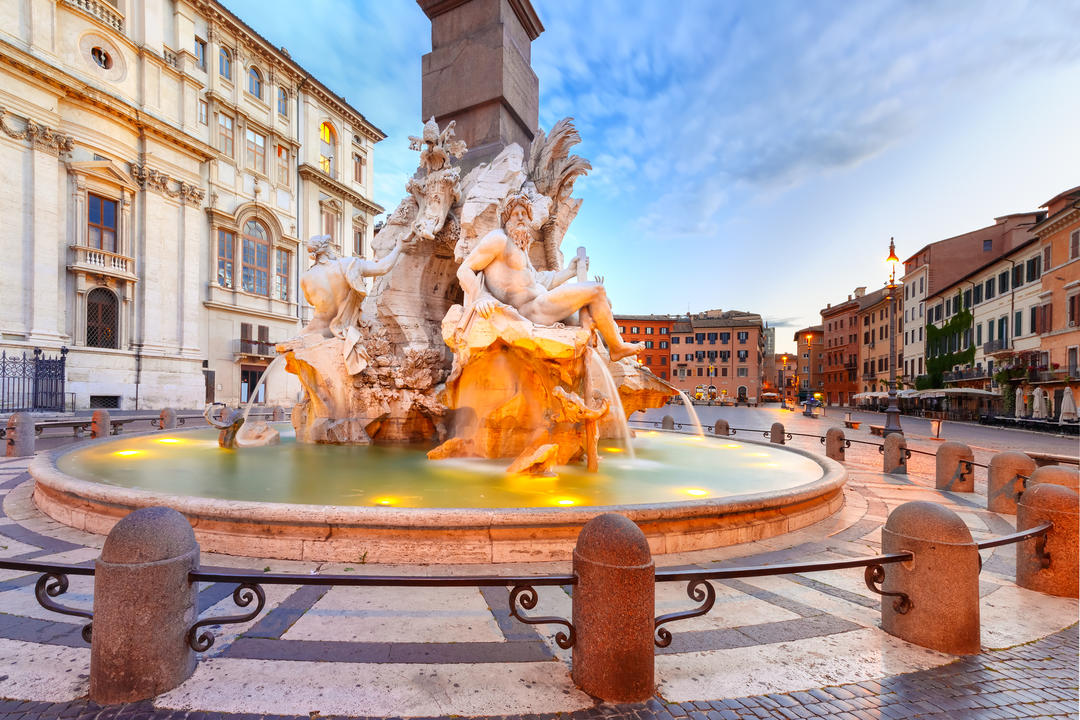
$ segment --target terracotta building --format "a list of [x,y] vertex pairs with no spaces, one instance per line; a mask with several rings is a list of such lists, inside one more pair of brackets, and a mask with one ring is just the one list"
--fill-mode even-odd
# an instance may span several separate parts
[[674,319],[669,315],[616,315],[615,320],[618,324],[623,339],[629,342],[640,342],[645,346],[645,350],[637,356],[638,361],[650,369],[655,375],[667,381],[670,377],[670,335]]
[[851,396],[859,391],[858,376],[859,337],[857,323],[858,301],[865,293],[865,287],[860,287],[844,301],[835,305],[830,304],[821,311],[824,345],[824,386],[825,402],[829,405],[852,405]]
[[794,336],[797,346],[797,375],[798,401],[820,394],[823,402],[825,397],[824,380],[824,345],[823,328],[821,324],[796,331]]
[[904,262],[902,317],[907,329],[902,336],[904,364],[902,369],[903,383],[913,385],[918,377],[926,374],[925,359],[925,325],[932,320],[926,316],[926,300],[974,270],[1010,252],[1031,239],[1031,227],[1045,215],[1040,212],[1028,212],[997,217],[993,225],[932,243],[923,247]]
[[[890,328],[902,328],[902,319],[899,314],[902,303],[902,288],[898,287],[895,306],[886,287],[859,297],[856,326],[858,333],[859,392],[887,391],[889,387],[890,343]],[[902,372],[903,339],[899,334],[895,336],[896,365],[895,370],[899,376]],[[893,311],[898,315],[893,323]]]
[[798,399],[798,384],[797,375],[798,359],[796,355],[791,353],[774,353],[773,360],[774,373],[770,384],[780,396],[781,400],[788,405],[793,405]]
[[1067,386],[1077,395],[1080,390],[1080,186],[1055,196],[1044,205],[1047,211],[1046,219],[1031,230],[1038,238],[1042,254],[1041,305],[1032,317],[1034,328],[1040,335],[1041,364],[1029,384],[1041,386],[1050,396],[1055,415],[1059,414],[1062,394]]

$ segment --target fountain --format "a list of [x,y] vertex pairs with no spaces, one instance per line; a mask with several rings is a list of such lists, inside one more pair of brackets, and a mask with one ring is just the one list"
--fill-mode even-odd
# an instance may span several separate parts
[[304,391],[288,426],[247,428],[239,411],[212,424],[221,429],[219,442],[206,430],[99,441],[34,460],[35,501],[43,511],[64,523],[102,533],[133,508],[162,503],[187,515],[204,550],[296,559],[445,562],[558,559],[567,557],[581,524],[601,511],[616,509],[639,523],[658,553],[727,545],[786,532],[826,517],[841,506],[844,471],[837,463],[799,451],[724,438],[650,432],[633,439],[625,421],[630,412],[662,405],[675,391],[632,357],[642,348],[621,340],[602,281],[588,281],[584,247],[564,266],[560,245],[582,202],[572,197],[574,181],[591,167],[568,150],[581,140],[570,118],[537,135],[528,153],[515,143],[463,175],[454,163],[466,150],[450,123],[441,129],[432,118],[410,145],[421,153],[419,168],[406,187],[407,194],[374,240],[375,261],[335,257],[328,238],[316,236],[306,244],[314,262],[300,284],[315,313],[297,337],[279,344],[277,363],[297,377]]

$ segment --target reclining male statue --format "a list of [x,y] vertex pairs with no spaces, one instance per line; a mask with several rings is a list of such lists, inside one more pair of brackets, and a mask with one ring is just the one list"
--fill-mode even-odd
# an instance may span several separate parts
[[560,271],[537,272],[529,259],[528,250],[534,239],[527,223],[532,219],[532,204],[526,195],[516,193],[506,200],[500,219],[503,227],[488,232],[466,256],[457,271],[457,276],[464,291],[465,308],[470,308],[486,320],[500,304],[510,306],[523,317],[537,325],[551,326],[562,322],[579,310],[587,309],[607,347],[613,361],[641,352],[645,347],[640,343],[627,343],[622,340],[612,314],[611,306],[601,282],[564,283],[577,275],[578,257],[573,258],[566,268]]

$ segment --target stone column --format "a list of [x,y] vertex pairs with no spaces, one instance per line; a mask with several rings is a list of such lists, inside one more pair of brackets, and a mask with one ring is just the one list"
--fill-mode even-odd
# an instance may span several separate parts
[[587,522],[579,535],[573,555],[573,570],[578,579],[573,594],[572,620],[576,635],[572,658],[572,677],[576,685],[585,692],[608,702],[636,702],[648,699],[654,692],[654,659],[655,567],[645,535],[631,520],[614,513],[605,513]]
[[785,444],[785,429],[783,424],[779,422],[776,422],[771,425],[770,434],[770,442],[783,445]]
[[166,408],[160,411],[160,426],[162,430],[171,429],[175,429],[177,426],[177,414],[175,410],[171,408]]
[[662,419],[661,425],[662,429],[669,430],[673,430],[675,426],[673,417],[669,415],[665,415]]
[[936,489],[957,492],[974,492],[973,451],[965,444],[953,441],[947,441],[940,446],[936,454]]
[[1069,488],[1080,493],[1080,471],[1064,465],[1046,465],[1035,468],[1025,486],[1029,489],[1038,484],[1053,484]]
[[894,605],[894,598],[886,596],[882,598],[882,629],[895,636],[918,645],[951,654],[971,654],[980,652],[979,588],[980,561],[977,547],[966,525],[956,513],[935,503],[916,501],[903,504],[891,512],[882,531],[882,551],[887,554],[908,551],[914,554],[914,561],[884,565],[883,591],[906,593],[911,607],[903,614]]
[[993,455],[988,467],[987,496],[987,509],[993,512],[1015,514],[1017,509],[1017,500],[1024,490],[1026,482],[1019,476],[1030,477],[1036,468],[1035,462],[1024,453],[1017,451],[1007,451]]
[[883,472],[894,474],[907,474],[907,467],[906,463],[907,455],[906,438],[900,433],[892,433],[884,438],[883,449]]
[[730,436],[730,427],[728,421],[719,418],[714,425],[714,434],[720,436]]
[[36,432],[34,419],[32,414],[28,412],[16,412],[9,417],[6,429],[6,457],[23,457],[32,456],[35,451],[35,442]]
[[174,688],[189,677],[195,669],[195,655],[187,643],[186,635],[197,616],[197,586],[187,576],[199,566],[199,548],[190,525],[182,515],[170,508],[150,507],[134,511],[117,523],[107,537],[95,566],[94,609],[90,673],[90,699],[99,704],[125,703],[150,698]]
[[845,460],[846,455],[845,451],[846,441],[845,435],[842,429],[834,426],[827,431],[825,443],[826,449],[826,455],[831,459],[842,462]]
[[1046,538],[1044,551],[1048,558],[1038,551],[1041,543],[1037,537],[1018,543],[1016,550],[1016,577],[1018,586],[1052,595],[1078,598],[1078,544],[1080,540],[1080,527],[1077,522],[1080,511],[1080,496],[1074,490],[1058,485],[1043,483],[1028,488],[1018,502],[1017,530],[1024,530],[1049,522],[1054,523]]
[[110,413],[105,409],[99,409],[94,411],[92,418],[91,431],[91,438],[98,438],[107,437],[111,432],[111,420]]

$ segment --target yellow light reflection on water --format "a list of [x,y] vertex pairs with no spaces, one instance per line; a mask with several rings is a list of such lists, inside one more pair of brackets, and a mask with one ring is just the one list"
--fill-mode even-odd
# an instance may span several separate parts
[[708,495],[708,491],[698,488],[689,488],[684,490],[685,493],[689,495],[699,497]]
[[114,455],[121,456],[133,456],[137,455],[142,454],[142,451],[136,450],[124,450],[120,451],[113,452]]
[[156,440],[156,442],[164,444],[181,444],[185,442],[184,440],[177,438],[161,438]]
[[624,452],[623,448],[613,447],[606,447],[601,450],[608,453],[620,453]]
[[387,506],[394,505],[396,502],[396,498],[388,497],[380,498],[374,500],[376,504]]
[[740,444],[734,443],[727,443],[729,444],[725,444],[721,447],[733,449],[738,449],[742,447]]
[[577,504],[577,502],[575,499],[567,498],[560,498],[556,500],[556,504],[563,506],[569,506]]

